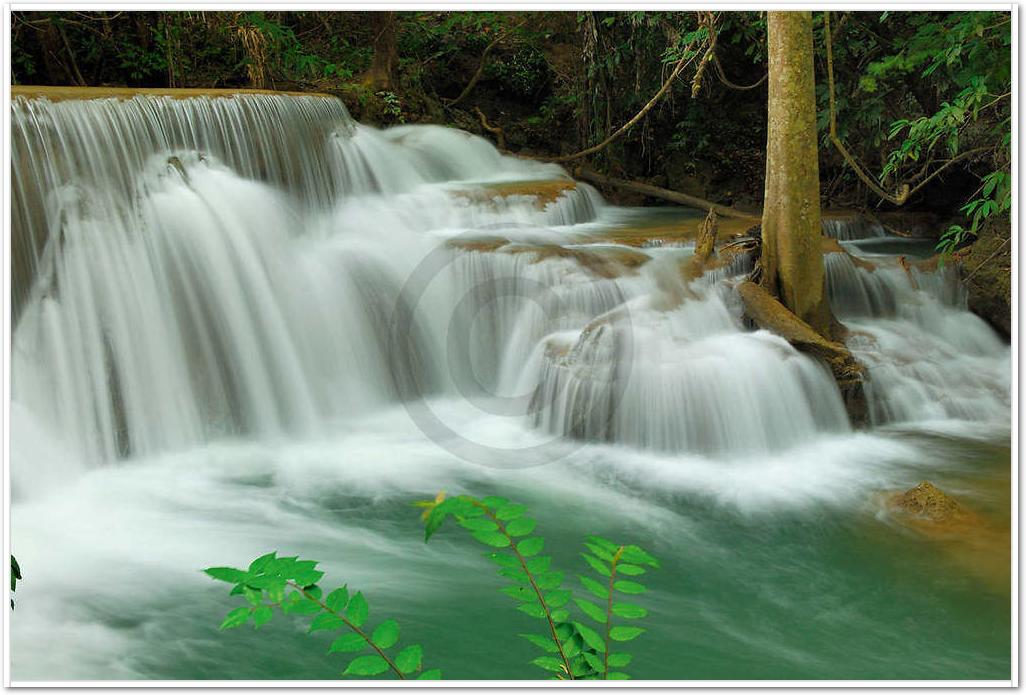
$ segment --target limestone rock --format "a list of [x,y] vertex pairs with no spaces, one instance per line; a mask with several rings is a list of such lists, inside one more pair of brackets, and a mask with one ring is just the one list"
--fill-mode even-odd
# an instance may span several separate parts
[[895,498],[892,503],[893,507],[915,516],[937,522],[946,522],[963,516],[967,513],[957,502],[928,481],[924,481]]

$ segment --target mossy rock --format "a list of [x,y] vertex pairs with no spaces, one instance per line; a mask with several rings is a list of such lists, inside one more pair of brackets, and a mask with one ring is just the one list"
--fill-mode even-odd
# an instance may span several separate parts
[[928,481],[923,481],[916,486],[892,499],[892,507],[922,519],[926,519],[936,522],[945,522],[965,516],[966,512],[961,505]]

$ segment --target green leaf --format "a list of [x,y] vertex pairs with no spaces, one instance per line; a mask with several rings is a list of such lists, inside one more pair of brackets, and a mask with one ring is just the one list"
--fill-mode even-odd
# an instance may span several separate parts
[[550,637],[534,634],[522,633],[519,636],[527,640],[538,647],[549,653],[555,653],[559,650]]
[[613,614],[623,618],[629,618],[629,619],[645,617],[649,612],[644,608],[633,604],[623,603],[619,603],[613,602],[612,609]]
[[396,667],[405,675],[415,672],[421,667],[423,652],[421,645],[414,644],[403,649],[396,655],[394,660]]
[[509,501],[505,498],[497,496],[487,496],[482,501],[487,507],[493,510],[499,509],[509,504]]
[[602,673],[605,667],[602,658],[597,655],[590,652],[584,652],[582,655],[585,660],[591,668],[597,672]]
[[545,595],[545,600],[548,605],[553,608],[557,608],[566,604],[570,599],[572,595],[572,591],[565,589],[555,589]]
[[525,585],[530,583],[528,576],[523,570],[518,567],[513,567],[511,568],[504,568],[499,570],[498,574],[511,580],[519,584]]
[[602,537],[593,535],[588,537],[587,541],[591,544],[598,546],[602,548],[611,555],[619,550],[619,546],[611,541]]
[[585,546],[596,556],[600,559],[606,562],[612,562],[615,555],[596,543],[586,543]]
[[427,542],[430,538],[441,526],[444,522],[448,514],[447,510],[441,506],[435,506],[430,512],[425,522],[425,542]]
[[532,660],[531,663],[545,670],[558,673],[564,673],[565,671],[562,661],[554,657],[546,656],[540,656]]
[[564,622],[569,619],[569,611],[561,608],[551,611],[551,617],[554,623]]
[[379,654],[370,654],[356,657],[347,667],[342,675],[368,676],[379,675],[389,669],[388,663]]
[[516,557],[506,553],[502,553],[492,552],[487,555],[492,561],[504,568],[519,568],[520,564]]
[[498,526],[495,522],[489,519],[478,517],[480,518],[463,519],[458,522],[460,526],[471,531],[476,531],[497,532]]
[[545,611],[540,604],[536,603],[523,603],[517,606],[517,609],[526,614],[532,617],[539,618],[547,617]]
[[610,671],[607,676],[607,679],[612,680],[624,680],[631,679],[631,675],[621,672],[614,672]]
[[646,570],[639,566],[626,563],[619,563],[616,568],[618,573],[630,576],[635,576],[644,574]]
[[611,576],[611,572],[608,566],[596,558],[583,552],[581,555],[592,568],[601,575],[607,577]]
[[243,595],[247,602],[254,606],[260,605],[262,598],[262,592],[258,590],[247,587],[243,587]]
[[498,548],[503,548],[510,545],[510,539],[498,532],[476,531],[471,534],[474,539],[488,546]]
[[441,679],[441,669],[431,669],[423,672],[418,678],[420,680]]
[[584,613],[597,622],[605,625],[607,617],[604,610],[590,601],[574,598],[574,603],[578,605]]
[[269,621],[273,615],[272,607],[265,605],[256,608],[253,612],[253,617],[254,627],[257,628]]
[[503,593],[519,601],[532,601],[537,597],[533,590],[526,587],[517,585],[518,586],[509,586],[499,590]]
[[575,622],[574,626],[589,647],[599,652],[605,652],[606,648],[605,643],[601,636],[593,629],[579,622]]
[[646,587],[639,583],[626,580],[614,582],[614,590],[627,594],[639,594],[646,591]]
[[539,589],[544,590],[555,589],[559,587],[563,580],[563,572],[554,571],[552,572],[546,572],[539,574],[535,577],[535,583]]
[[541,556],[526,560],[525,564],[529,572],[536,573],[544,572],[548,570],[552,560],[551,556]]
[[349,599],[347,586],[343,586],[334,590],[327,595],[325,602],[329,610],[338,613],[342,613]]
[[327,613],[322,613],[312,620],[309,630],[310,633],[324,630],[336,630],[344,625],[343,620],[335,615]]
[[510,521],[518,518],[524,514],[527,509],[526,505],[520,504],[508,504],[498,509],[495,514],[496,518],[503,521]]
[[537,522],[533,519],[524,517],[517,519],[509,523],[506,527],[506,531],[508,535],[515,537],[529,535],[535,528]]
[[388,649],[398,642],[400,631],[400,627],[397,621],[393,619],[389,619],[378,625],[373,632],[372,639],[375,645],[382,649]]
[[610,667],[621,668],[627,666],[632,659],[632,655],[628,653],[617,653],[611,652],[608,656],[608,663]]
[[296,572],[294,576],[294,580],[297,585],[305,588],[314,585],[324,576],[324,572],[318,570],[310,569]]
[[348,620],[358,627],[362,627],[368,616],[369,612],[369,607],[361,592],[358,592],[350,601],[346,610],[346,616]]
[[647,565],[654,568],[659,568],[660,564],[658,560],[648,553],[636,545],[624,546],[621,556],[621,560],[634,564]]
[[607,588],[597,581],[589,577],[578,575],[579,579],[587,590],[600,599],[609,599],[609,594]]
[[252,609],[249,607],[239,607],[229,612],[221,624],[220,629],[224,630],[234,628],[242,625],[248,622]]
[[624,626],[615,626],[610,631],[610,639],[617,641],[629,641],[634,639],[644,632],[646,632],[644,628]]
[[544,539],[540,537],[531,537],[519,542],[516,547],[518,552],[525,558],[533,556],[540,552],[543,548],[544,544]]
[[341,636],[333,641],[329,649],[329,653],[346,652],[358,652],[369,646],[364,638],[358,634],[350,632]]
[[250,574],[256,574],[268,564],[276,558],[276,551],[259,557],[250,564],[248,570]]
[[579,635],[573,634],[567,641],[562,644],[563,655],[567,658],[571,658],[581,653],[583,645],[583,641]]
[[574,634],[574,629],[572,625],[568,623],[563,623],[561,624],[557,624],[556,629],[557,637],[562,641],[568,640],[570,636]]
[[203,570],[206,574],[216,580],[236,584],[244,581],[246,577],[246,572],[235,568],[227,567],[213,567]]

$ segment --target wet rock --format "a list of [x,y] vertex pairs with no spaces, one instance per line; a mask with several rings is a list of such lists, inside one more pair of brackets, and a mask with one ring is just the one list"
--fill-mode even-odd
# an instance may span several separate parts
[[924,481],[916,486],[894,498],[891,503],[892,508],[897,509],[920,518],[936,522],[947,522],[967,515],[961,505],[928,481]]
[[1006,218],[983,224],[978,238],[972,245],[962,260],[962,277],[968,292],[968,305],[970,310],[985,320],[1008,341],[1011,335],[1011,272],[1012,258],[1010,236],[1010,221]]

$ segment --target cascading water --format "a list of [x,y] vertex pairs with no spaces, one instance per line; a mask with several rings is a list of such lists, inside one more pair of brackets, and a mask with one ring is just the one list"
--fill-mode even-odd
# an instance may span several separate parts
[[[760,556],[760,535],[724,541],[709,518],[744,525],[749,515],[795,513],[819,506],[860,510],[872,492],[914,482],[924,465],[916,447],[884,432],[853,432],[829,370],[771,333],[746,329],[733,283],[751,267],[745,255],[689,284],[680,273],[694,244],[653,242],[633,249],[611,240],[626,217],[557,166],[504,156],[480,137],[437,126],[404,126],[382,131],[353,123],[339,101],[318,97],[243,95],[230,97],[109,99],[57,102],[15,98],[12,113],[13,207],[12,476],[15,551],[30,580],[19,586],[14,663],[15,677],[226,677],[198,656],[211,643],[204,611],[221,606],[214,598],[166,603],[147,594],[152,585],[189,585],[198,567],[225,563],[275,542],[331,557],[369,557],[364,565],[346,562],[346,576],[373,582],[386,573],[420,589],[416,597],[387,585],[382,591],[417,616],[419,595],[439,596],[418,577],[440,569],[420,544],[401,540],[409,498],[443,489],[480,491],[508,487],[552,509],[544,490],[569,490],[585,516],[600,526],[623,523],[664,543],[666,556],[704,565],[752,540],[750,564],[709,581],[718,587],[790,563]],[[905,271],[893,257],[860,252],[855,243],[884,233],[862,223],[826,221],[823,229],[852,252],[825,255],[828,290],[835,313],[852,330],[847,342],[866,365],[872,423],[895,428],[994,427],[1008,437],[1010,349],[968,311],[954,272]],[[728,653],[757,647],[736,637],[752,625],[714,600],[703,608],[704,633],[725,636]],[[170,614],[181,617],[182,673],[163,663],[151,620]],[[44,658],[56,623],[66,661],[58,674]],[[415,417],[418,402],[452,430],[443,437]],[[61,572],[75,556],[89,583],[69,587]],[[542,468],[497,472],[540,462],[523,452],[556,442]],[[792,645],[798,653],[815,653],[827,639]],[[245,661],[239,676],[269,675]],[[289,657],[316,670],[297,645]],[[474,441],[472,457],[449,440]],[[832,587],[844,576],[819,577]]]

